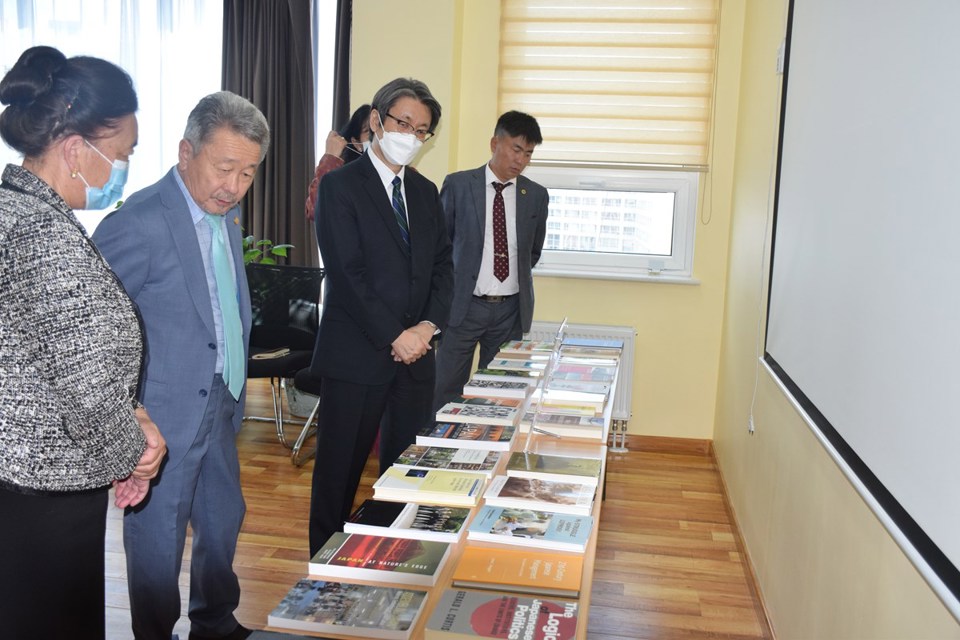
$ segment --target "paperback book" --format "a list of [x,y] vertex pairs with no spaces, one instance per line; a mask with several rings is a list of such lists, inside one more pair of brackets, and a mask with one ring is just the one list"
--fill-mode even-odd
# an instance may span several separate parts
[[619,358],[622,352],[623,346],[623,341],[618,339],[574,338],[564,338],[561,345],[561,355],[568,355],[594,357]]
[[455,543],[461,540],[466,529],[465,525],[470,515],[470,509],[463,507],[452,507],[395,502],[367,499],[358,507],[344,524],[344,532]]
[[305,578],[298,581],[278,605],[268,616],[267,624],[272,627],[317,633],[352,634],[362,637],[389,640],[407,640],[422,613],[426,598],[426,591],[315,580]]
[[[605,440],[606,433],[604,417],[557,414],[541,412],[536,418],[536,426],[565,437]],[[525,434],[534,420],[534,410],[528,410],[519,421],[519,430]]]
[[481,472],[490,477],[500,460],[501,452],[497,451],[476,449],[464,449],[450,446],[436,447],[413,444],[409,446],[397,458],[393,465],[400,468],[441,469]]
[[564,482],[499,475],[493,478],[483,497],[486,505],[548,511],[573,515],[590,515],[593,507],[596,485],[576,482]]
[[309,562],[309,575],[327,579],[342,579],[375,580],[428,587],[433,586],[448,556],[451,545],[445,542],[389,537],[355,533],[335,532]]
[[477,449],[501,451],[507,451],[511,449],[516,432],[516,426],[492,425],[465,423],[438,422],[432,425],[425,426],[416,437],[416,444],[423,446],[453,446],[465,449]]
[[454,587],[473,588],[538,594],[549,596],[579,598],[583,566],[583,555],[565,554],[553,551],[504,547],[477,547],[467,544],[453,572],[452,581]]
[[455,401],[448,402],[436,412],[436,421],[462,422],[511,426],[515,426],[519,420],[521,408],[524,402],[518,399],[506,398],[497,399],[473,397],[468,398],[462,396]]
[[473,374],[472,378],[478,380],[492,380],[515,381],[520,381],[525,383],[529,386],[537,386],[541,380],[541,370],[533,370],[527,371],[485,368],[486,369],[479,369]]
[[464,386],[463,391],[463,396],[474,396],[498,398],[507,398],[524,399],[532,392],[532,387],[525,382],[519,381],[493,380],[484,380],[475,378],[471,378]]
[[520,354],[524,355],[539,354],[544,354],[548,355],[554,351],[554,341],[550,340],[540,340],[522,339],[507,341],[500,345],[499,352],[506,354]]
[[545,414],[570,416],[593,417],[598,417],[601,412],[591,407],[569,404],[550,404],[538,402],[538,399],[533,398],[526,409],[531,412],[536,411],[538,406],[540,407],[539,412],[541,416]]
[[541,392],[541,388],[534,390],[532,394],[533,402],[542,402],[544,408],[551,408],[555,407],[568,408],[572,410],[588,410],[594,414],[602,413],[607,397],[605,393],[597,393],[578,391],[571,391],[558,388],[549,383],[547,389]]
[[532,375],[541,376],[547,364],[547,359],[537,360],[533,360],[521,358],[495,358],[487,365],[486,369],[505,370],[512,370],[528,372]]
[[390,466],[373,485],[374,498],[392,501],[421,503],[445,506],[473,507],[477,504],[487,480],[487,476],[479,472],[442,470],[403,469]]
[[537,510],[496,507],[485,505],[479,511],[469,527],[467,535],[468,539],[474,540],[577,553],[583,553],[592,531],[593,521],[592,516],[577,516]]
[[598,485],[602,464],[601,460],[593,458],[586,458],[571,456],[547,455],[517,451],[511,454],[506,466],[506,475],[509,476],[565,482],[575,482],[594,485]]
[[617,369],[613,367],[599,367],[575,365],[566,365],[560,364],[553,371],[550,378],[552,383],[559,380],[575,382],[601,382],[610,384],[613,380]]
[[425,640],[469,640],[480,638],[539,640],[576,640],[579,606],[578,601],[515,595],[504,593],[448,589],[443,592],[425,627]]
[[612,383],[604,381],[576,380],[551,376],[546,388],[552,391],[566,391],[599,394],[606,398],[608,398]]

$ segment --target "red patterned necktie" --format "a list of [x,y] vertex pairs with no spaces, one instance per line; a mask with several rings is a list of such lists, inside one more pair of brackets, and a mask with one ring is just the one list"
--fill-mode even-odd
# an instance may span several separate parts
[[493,203],[493,236],[494,244],[493,249],[494,253],[493,272],[496,278],[502,282],[509,276],[509,262],[506,223],[505,207],[502,190],[513,183],[505,183],[493,182],[492,184],[496,192]]

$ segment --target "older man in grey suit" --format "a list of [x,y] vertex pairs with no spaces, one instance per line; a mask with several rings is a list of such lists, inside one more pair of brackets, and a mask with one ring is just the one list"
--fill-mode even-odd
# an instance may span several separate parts
[[534,304],[532,269],[539,260],[545,236],[549,198],[545,188],[521,175],[531,159],[535,147],[543,142],[537,119],[525,113],[510,111],[500,116],[490,143],[492,159],[480,168],[451,174],[445,179],[440,193],[447,230],[453,244],[454,294],[448,327],[441,335],[436,357],[437,371],[434,405],[438,407],[460,395],[470,374],[476,347],[480,345],[479,364],[481,369],[491,361],[504,341],[521,338],[531,327]]
[[167,440],[169,456],[146,502],[124,514],[124,538],[133,629],[136,639],[170,639],[181,610],[178,582],[188,523],[193,533],[189,614],[191,622],[190,640],[213,638],[241,639],[251,634],[234,617],[241,590],[232,563],[245,508],[241,490],[235,438],[242,421],[250,323],[250,302],[242,256],[239,202],[248,189],[269,145],[269,128],[263,114],[246,99],[225,91],[204,97],[189,115],[176,166],[156,184],[130,196],[121,208],[103,220],[92,237],[140,309],[147,343],[146,371],[141,400]]

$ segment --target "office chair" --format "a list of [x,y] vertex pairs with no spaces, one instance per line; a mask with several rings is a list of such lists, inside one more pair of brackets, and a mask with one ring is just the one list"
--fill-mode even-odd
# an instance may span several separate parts
[[316,452],[315,448],[309,448],[303,453],[303,446],[307,438],[315,434],[319,426],[320,399],[322,392],[321,379],[312,375],[309,366],[298,371],[295,375],[293,381],[295,388],[304,393],[319,397],[316,404],[306,420],[298,437],[292,448],[292,454],[291,458],[294,465],[301,466],[305,461],[314,456]]
[[281,380],[291,378],[301,369],[307,367],[311,362],[319,321],[319,308],[324,270],[317,267],[266,265],[251,263],[246,266],[252,309],[252,326],[250,338],[250,355],[248,359],[248,378],[269,378],[274,411],[274,417],[245,416],[244,420],[274,422],[277,436],[283,447],[292,448],[284,433],[285,424],[301,424],[297,421],[284,419]]

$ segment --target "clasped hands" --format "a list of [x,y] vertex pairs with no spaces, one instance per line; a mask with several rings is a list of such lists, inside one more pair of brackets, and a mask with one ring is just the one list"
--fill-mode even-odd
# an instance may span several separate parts
[[146,439],[147,446],[132,474],[124,479],[114,481],[115,495],[115,505],[120,508],[137,505],[145,498],[149,490],[150,481],[156,476],[167,451],[166,443],[156,424],[151,420],[145,409],[139,408],[135,410],[135,415]]
[[429,345],[434,333],[432,325],[425,323],[420,323],[403,331],[392,343],[391,354],[395,362],[401,362],[408,365],[416,361],[433,348]]

